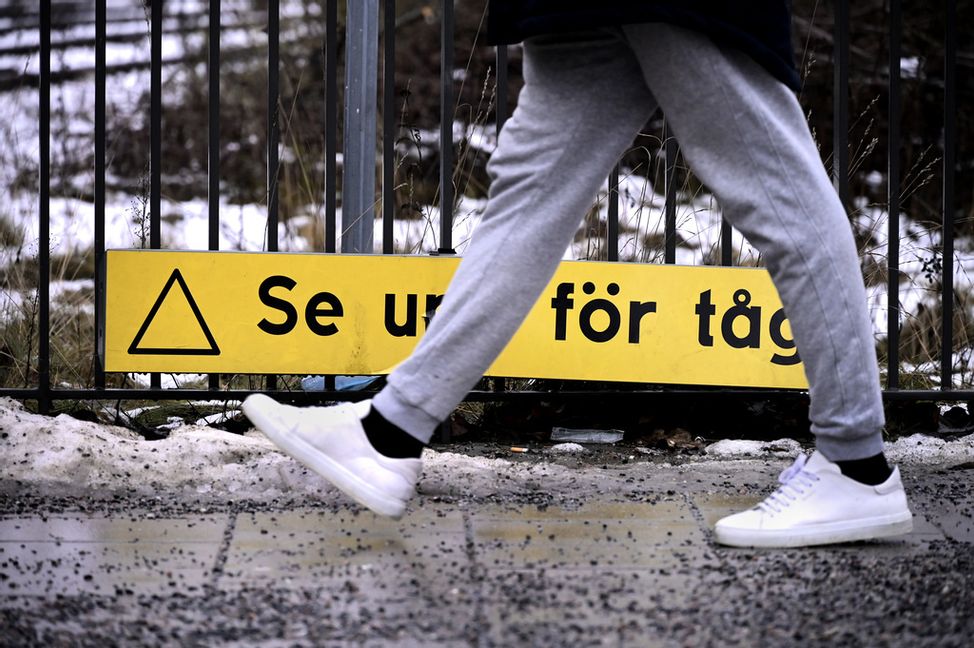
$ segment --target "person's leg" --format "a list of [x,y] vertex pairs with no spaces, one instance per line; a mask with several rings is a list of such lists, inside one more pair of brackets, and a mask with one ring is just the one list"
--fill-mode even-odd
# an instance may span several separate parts
[[388,421],[425,442],[493,362],[516,331],[554,273],[581,220],[611,168],[653,112],[656,103],[645,86],[637,63],[618,31],[607,30],[584,35],[555,36],[530,39],[524,45],[524,86],[511,119],[506,123],[488,167],[492,180],[486,211],[430,327],[411,357],[390,374],[387,387],[374,398],[373,405]]
[[833,461],[861,459],[882,452],[884,419],[874,341],[858,257],[849,221],[824,169],[795,94],[744,54],[719,48],[704,36],[667,25],[647,24],[625,28],[648,83],[659,102],[694,173],[715,193],[727,219],[759,249],[783,302],[808,379],[811,403],[810,418],[818,449]]
[[493,179],[487,210],[430,327],[413,355],[390,375],[387,387],[371,402],[318,408],[297,408],[279,404],[259,393],[246,398],[242,408],[251,421],[284,451],[316,471],[361,504],[381,514],[396,517],[402,515],[421,472],[420,451],[438,425],[463,398],[511,338],[553,274],[581,220],[611,168],[656,107],[636,61],[618,29],[531,40],[524,45],[524,85],[515,112],[505,126],[489,167]]
[[[806,461],[803,455],[779,479],[782,486],[754,508],[719,520],[714,530],[719,543],[740,546],[802,546],[882,537],[908,532],[913,524],[898,470],[889,471],[882,453],[884,419],[874,344],[858,257],[848,219],[824,170],[795,95],[744,54],[720,48],[701,35],[665,25],[647,24],[625,29],[650,88],[658,100],[692,169],[716,195],[727,217],[761,252],[789,318],[810,386],[810,418],[818,450]],[[873,473],[860,480],[862,465],[878,464]]]

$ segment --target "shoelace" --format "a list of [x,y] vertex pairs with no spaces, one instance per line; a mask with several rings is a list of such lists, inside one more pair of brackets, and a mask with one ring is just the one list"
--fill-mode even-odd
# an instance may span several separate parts
[[757,506],[758,509],[772,514],[779,513],[802,495],[816,482],[821,479],[818,475],[804,470],[807,458],[804,454],[799,454],[794,463],[779,475],[778,480],[782,485]]

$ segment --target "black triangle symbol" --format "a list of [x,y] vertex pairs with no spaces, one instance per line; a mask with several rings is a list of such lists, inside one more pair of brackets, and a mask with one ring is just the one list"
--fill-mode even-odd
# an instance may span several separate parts
[[[177,267],[172,273],[128,349],[128,355],[220,355],[220,350],[207,325],[185,281]],[[178,283],[209,345],[209,348],[140,348],[139,345],[161,306],[171,290],[174,283]]]

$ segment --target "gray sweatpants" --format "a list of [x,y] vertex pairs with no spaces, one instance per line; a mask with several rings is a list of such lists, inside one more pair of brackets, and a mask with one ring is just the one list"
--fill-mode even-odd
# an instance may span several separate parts
[[492,181],[486,212],[429,329],[410,358],[394,370],[373,404],[383,416],[425,443],[508,343],[553,275],[582,218],[610,170],[657,107],[661,106],[693,171],[716,194],[726,218],[761,252],[782,300],[810,385],[812,430],[819,450],[831,460],[858,459],[881,452],[884,420],[876,357],[858,258],[849,222],[825,171],[795,95],[745,54],[719,47],[702,35],[664,24],[653,23],[581,34],[532,38],[524,43],[524,85],[515,111],[506,124],[488,168]]

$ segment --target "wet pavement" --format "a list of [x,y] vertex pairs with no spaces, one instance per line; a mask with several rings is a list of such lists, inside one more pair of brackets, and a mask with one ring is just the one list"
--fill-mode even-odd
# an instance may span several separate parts
[[800,550],[742,550],[713,545],[710,530],[715,519],[759,501],[786,462],[774,459],[679,465],[645,463],[586,466],[551,493],[535,477],[499,478],[497,487],[450,484],[450,469],[430,475],[403,520],[386,520],[336,498],[255,502],[227,497],[206,502],[181,498],[7,493],[0,496],[0,641],[1,645],[520,646],[892,645],[970,646],[974,624],[974,470],[970,465],[946,469],[919,465],[906,471],[906,482],[916,516],[914,533],[894,540]]

